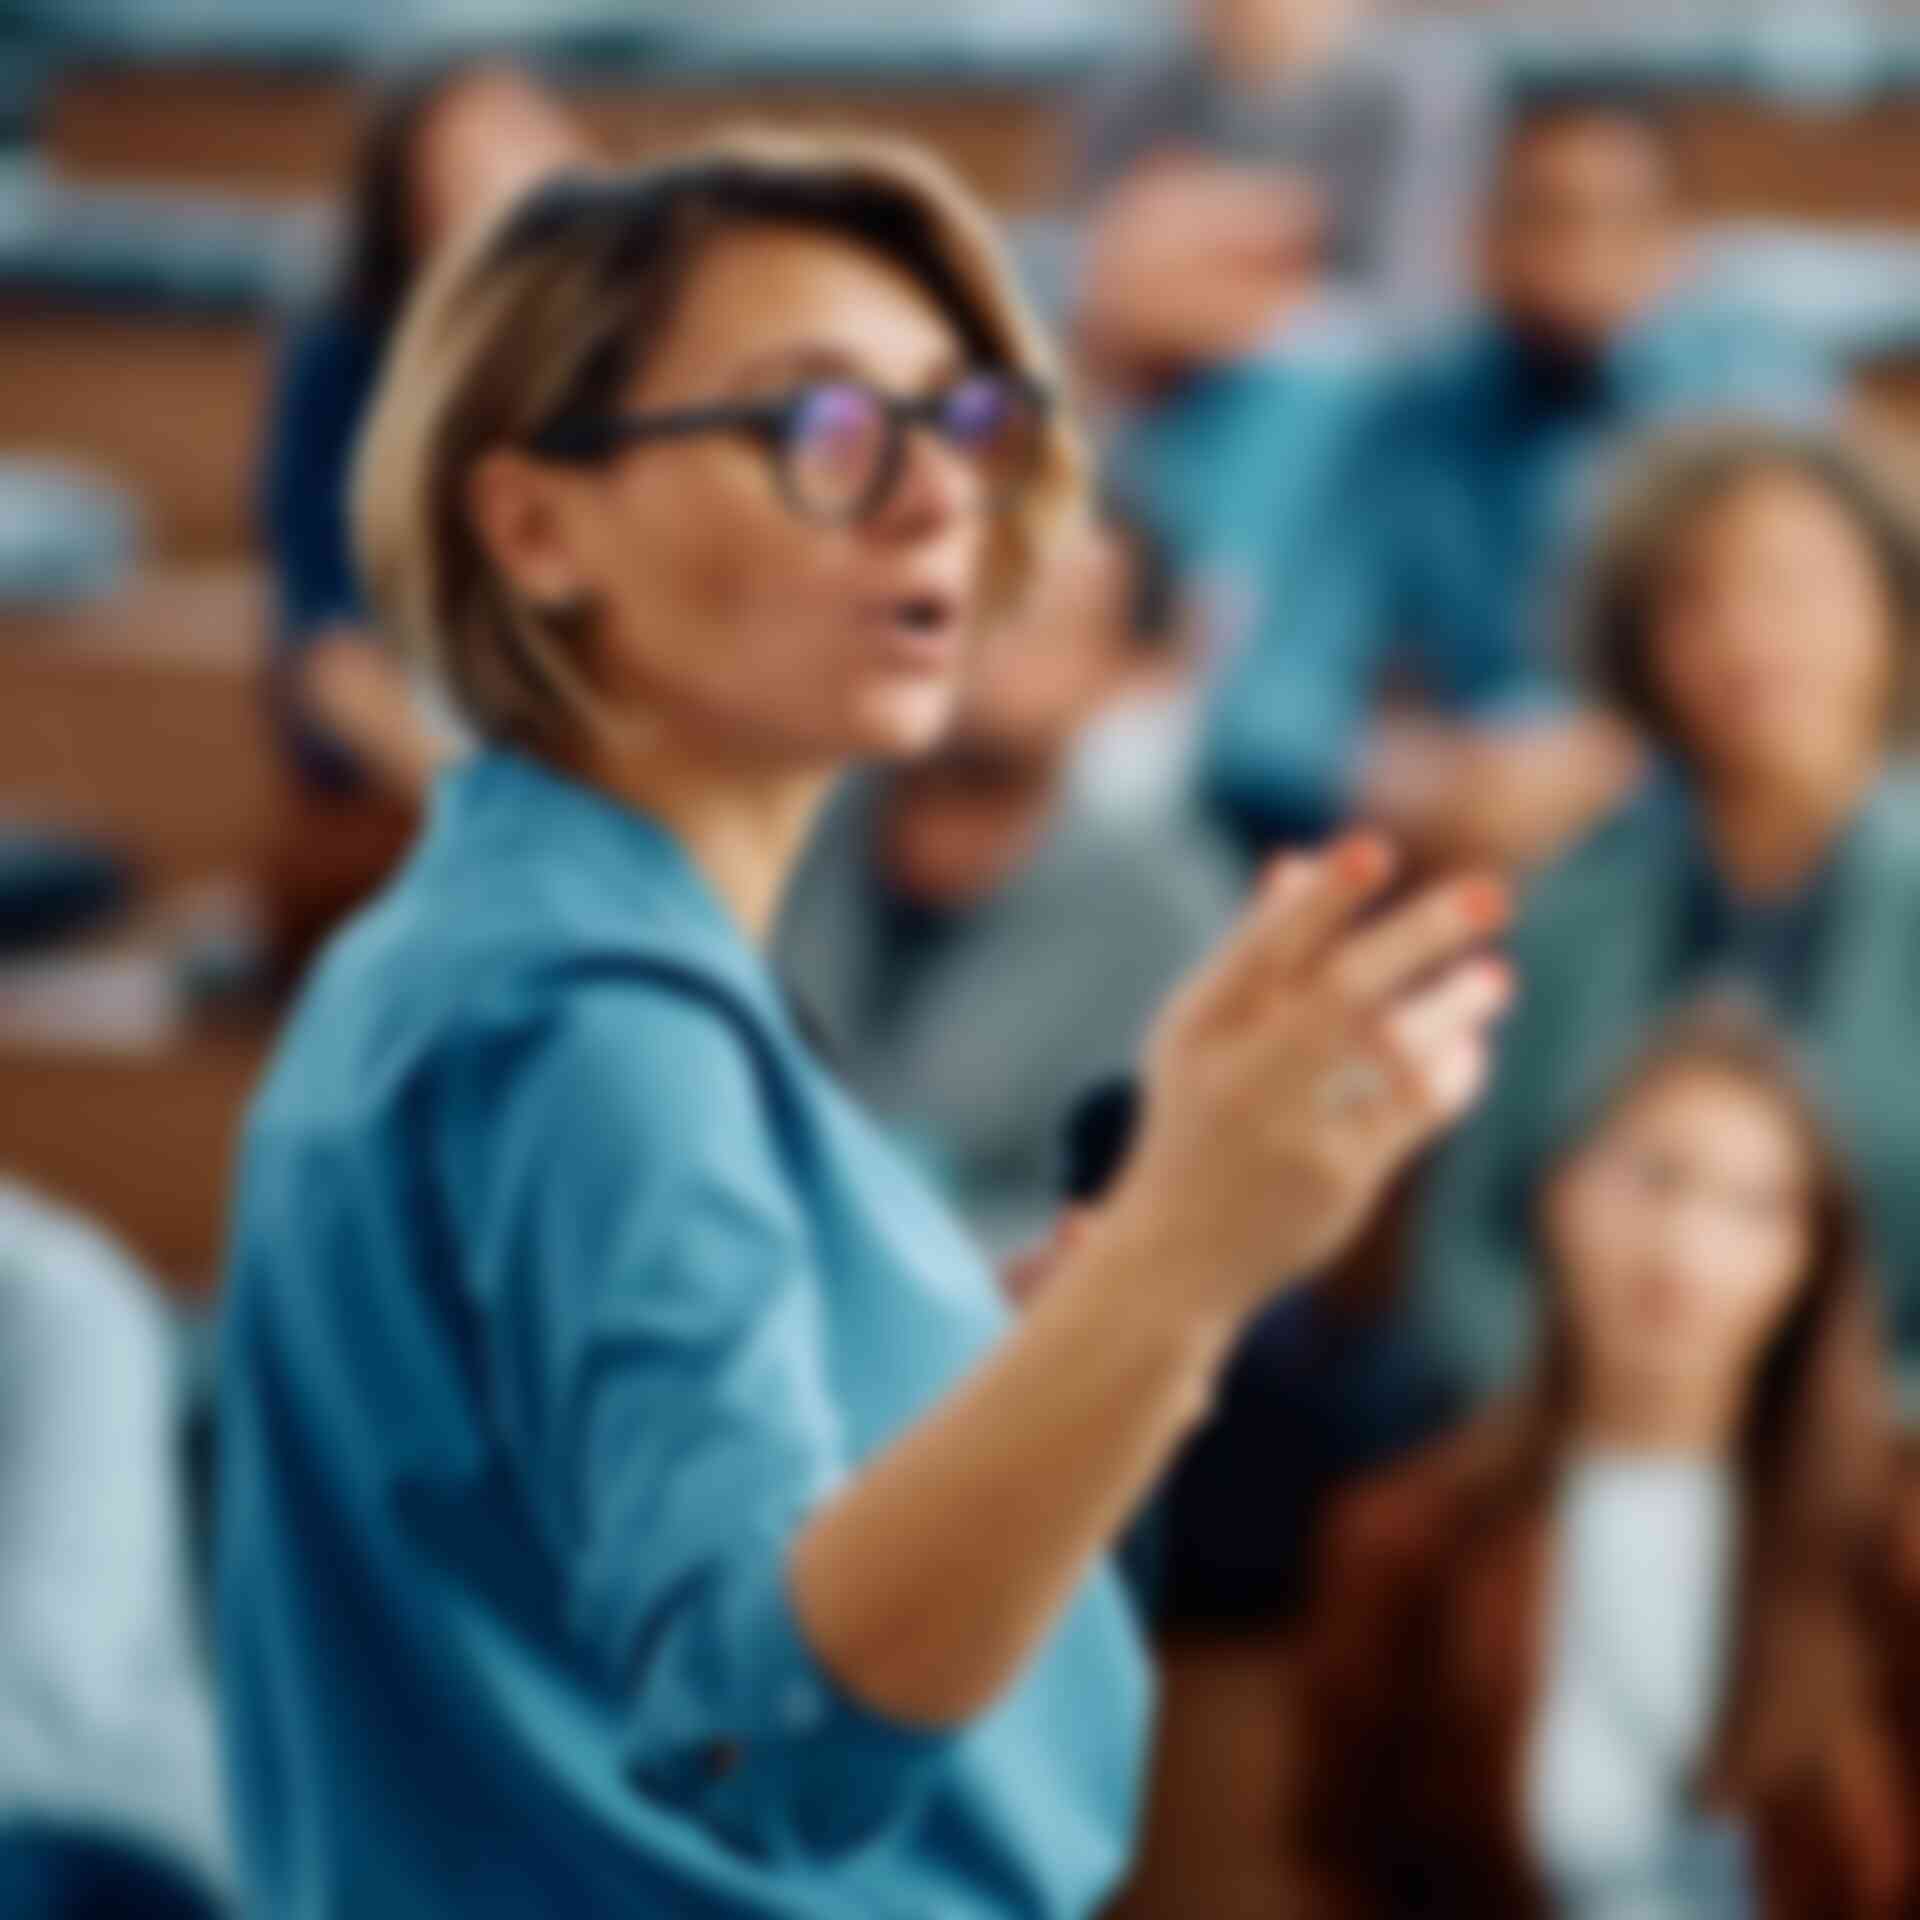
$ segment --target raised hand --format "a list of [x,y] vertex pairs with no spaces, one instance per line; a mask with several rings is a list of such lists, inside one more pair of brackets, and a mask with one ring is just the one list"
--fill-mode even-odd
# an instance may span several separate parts
[[1279,861],[1236,932],[1173,999],[1148,1045],[1144,1123],[1134,1160],[1111,1201],[1115,1225],[1156,1251],[1149,1265],[1201,1290],[1195,1305],[1239,1314],[1328,1261],[1360,1229],[1395,1173],[1468,1107],[1486,1079],[1490,1029],[1512,994],[1506,962],[1477,951],[1506,925],[1511,910],[1504,885],[1481,875],[1442,883],[1363,925],[1359,916],[1388,886],[1395,860],[1382,841],[1359,836],[1321,855]]

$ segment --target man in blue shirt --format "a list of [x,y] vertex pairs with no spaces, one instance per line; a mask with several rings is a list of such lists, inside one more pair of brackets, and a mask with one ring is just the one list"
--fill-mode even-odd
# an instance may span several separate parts
[[1319,834],[1353,810],[1383,821],[1432,859],[1491,858],[1524,868],[1546,857],[1619,793],[1635,770],[1634,749],[1614,728],[1570,707],[1553,654],[1577,536],[1613,453],[1634,432],[1696,414],[1754,410],[1800,416],[1831,404],[1828,372],[1766,317],[1713,307],[1686,287],[1688,209],[1681,156],[1657,109],[1636,94],[1565,88],[1524,97],[1512,112],[1482,236],[1483,312],[1408,365],[1266,366],[1196,397],[1181,435],[1189,478],[1204,472],[1192,559],[1239,591],[1228,594],[1204,771],[1211,797],[1254,845]]

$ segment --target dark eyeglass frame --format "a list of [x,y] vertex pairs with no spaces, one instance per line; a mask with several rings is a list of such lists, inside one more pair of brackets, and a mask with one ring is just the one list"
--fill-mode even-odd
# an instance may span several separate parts
[[[716,403],[662,411],[558,419],[525,440],[526,449],[539,457],[569,464],[591,465],[637,445],[717,433],[744,434],[760,442],[772,457],[773,471],[783,500],[800,518],[824,524],[853,524],[873,516],[890,497],[904,471],[908,434],[917,427],[932,431],[961,452],[966,451],[947,413],[957,394],[975,380],[991,379],[1007,386],[1034,412],[1034,460],[987,503],[996,512],[1011,504],[1033,479],[1043,434],[1056,404],[1051,387],[1013,368],[980,367],[932,394],[908,397],[891,394],[868,381],[852,376],[823,378],[766,399]],[[888,433],[871,483],[848,507],[834,512],[807,500],[795,479],[789,450],[797,443],[805,410],[822,390],[853,388],[876,401]]]

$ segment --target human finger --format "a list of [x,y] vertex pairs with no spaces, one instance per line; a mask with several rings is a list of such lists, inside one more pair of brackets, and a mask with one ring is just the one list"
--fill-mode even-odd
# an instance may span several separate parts
[[1474,876],[1432,887],[1416,899],[1349,937],[1328,960],[1324,984],[1333,998],[1357,1017],[1365,1017],[1415,986],[1436,969],[1503,930],[1511,919],[1511,896],[1506,884],[1490,876]]

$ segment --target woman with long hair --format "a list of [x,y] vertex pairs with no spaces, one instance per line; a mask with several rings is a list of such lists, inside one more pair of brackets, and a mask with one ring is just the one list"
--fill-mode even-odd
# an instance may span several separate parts
[[230,1268],[219,1581],[233,1797],[252,1913],[329,1920],[352,1913],[1079,1917],[1096,1909],[1128,1857],[1150,1699],[1146,1663],[1105,1551],[1197,1417],[1242,1321],[1347,1238],[1395,1170],[1473,1097],[1506,973],[1475,953],[1505,917],[1499,886],[1468,877],[1366,919],[1393,862],[1368,840],[1278,869],[1237,933],[1167,1008],[1148,1047],[1143,1134],[1116,1193],[1018,1321],[942,1207],[810,1054],[772,982],[763,945],[816,812],[847,765],[928,751],[952,715],[980,629],[1010,605],[1074,499],[1078,463],[1049,362],[976,208],[933,166],[889,149],[756,140],[641,175],[555,179],[434,269],[396,339],[360,461],[357,528],[375,597],[486,745],[439,781],[421,846],[319,963],[247,1128]]
[[1892,1416],[1891,1376],[1877,1338],[1862,1219],[1812,1096],[1773,1024],[1744,1000],[1713,1000],[1675,1016],[1606,1091],[1554,1156],[1535,1194],[1546,1321],[1532,1382],[1414,1461],[1353,1492],[1331,1520],[1306,1659],[1301,1739],[1313,1772],[1286,1826],[1304,1911],[1361,1915],[1777,1916],[1880,1920],[1920,1913],[1920,1570],[1911,1547],[1920,1506]]

